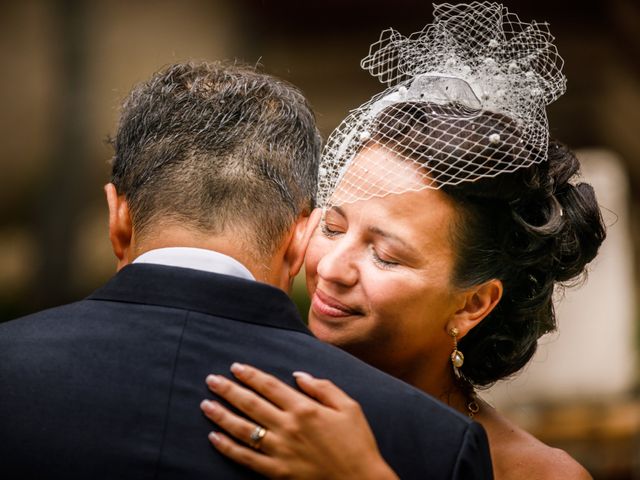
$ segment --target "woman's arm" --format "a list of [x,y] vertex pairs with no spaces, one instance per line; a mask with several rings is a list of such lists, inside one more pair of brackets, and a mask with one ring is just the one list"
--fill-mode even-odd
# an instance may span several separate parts
[[[359,404],[328,380],[320,380],[302,372],[294,372],[298,386],[309,396],[302,394],[274,377],[248,365],[233,364],[231,370],[236,378],[260,394],[255,393],[221,376],[211,375],[206,378],[210,389],[251,418],[255,423],[236,415],[217,402],[206,400],[200,405],[207,417],[228,432],[230,436],[213,431],[209,436],[211,443],[224,455],[270,478],[296,478],[313,479],[318,478],[399,479],[380,455],[373,435]],[[260,440],[251,441],[252,433],[260,437],[260,426],[267,430]]]

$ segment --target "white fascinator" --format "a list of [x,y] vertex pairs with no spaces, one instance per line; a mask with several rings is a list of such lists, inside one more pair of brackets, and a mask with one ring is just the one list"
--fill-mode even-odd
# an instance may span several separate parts
[[[545,107],[566,91],[566,79],[561,71],[563,62],[556,49],[546,23],[525,23],[499,3],[475,2],[468,4],[443,4],[434,6],[434,22],[407,38],[393,29],[383,31],[379,40],[372,45],[360,65],[388,87],[351,112],[328,139],[320,166],[319,197],[321,205],[337,202],[346,203],[383,195],[471,182],[524,168],[547,159],[548,127]],[[407,171],[411,171],[412,179],[407,181]],[[396,161],[388,161],[391,152]]]

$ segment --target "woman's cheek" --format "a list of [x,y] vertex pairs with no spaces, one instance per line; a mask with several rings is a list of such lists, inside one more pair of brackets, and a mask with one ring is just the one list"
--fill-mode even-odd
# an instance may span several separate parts
[[378,317],[391,319],[401,317],[409,312],[420,296],[415,294],[419,292],[413,282],[400,272],[382,270],[374,265],[367,266],[362,276],[362,286],[371,311],[375,312]]

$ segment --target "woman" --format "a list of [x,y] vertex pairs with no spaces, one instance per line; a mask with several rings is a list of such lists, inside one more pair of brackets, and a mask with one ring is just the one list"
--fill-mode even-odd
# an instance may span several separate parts
[[[392,85],[350,115],[329,140],[323,159],[320,187],[326,209],[307,252],[307,286],[312,299],[308,325],[317,337],[339,347],[432,395],[484,425],[489,438],[496,478],[590,478],[589,474],[564,452],[552,449],[508,421],[475,395],[474,388],[488,386],[519,371],[534,355],[538,338],[556,327],[552,299],[555,287],[579,278],[605,238],[605,231],[592,187],[572,181],[579,171],[578,160],[559,142],[549,142],[544,107],[565,89],[550,40],[541,46],[545,31],[523,23],[496,4],[438,5],[434,25],[406,39],[387,33],[362,64]],[[298,384],[314,401],[250,366],[235,366],[234,375],[263,396],[215,376],[208,379],[211,389],[262,425],[264,429],[211,402],[202,402],[207,416],[236,438],[260,449],[255,451],[217,432],[210,439],[220,452],[268,476],[311,478],[395,478],[377,452],[363,416],[337,387],[302,372],[296,373]]]

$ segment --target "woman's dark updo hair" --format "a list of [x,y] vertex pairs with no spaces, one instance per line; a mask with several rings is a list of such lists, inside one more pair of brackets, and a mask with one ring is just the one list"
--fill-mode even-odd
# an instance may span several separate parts
[[[606,233],[593,188],[589,184],[569,182],[579,173],[580,164],[573,153],[559,142],[550,141],[546,161],[524,168],[471,182],[442,186],[441,190],[454,200],[458,213],[451,232],[456,252],[453,281],[457,287],[466,288],[497,278],[503,283],[503,296],[494,310],[459,342],[459,348],[466,357],[460,372],[474,386],[487,386],[520,370],[534,356],[540,336],[557,328],[552,298],[556,284],[570,284],[581,278],[587,265],[596,255]],[[469,112],[478,128],[469,131],[469,120],[459,113],[465,108],[458,105],[440,105],[406,102],[388,107],[377,116],[371,140],[420,163],[432,179],[437,181],[444,164],[458,160],[492,162],[511,161],[514,142],[491,143],[489,136],[497,132],[503,139],[518,135],[515,123],[503,115],[490,112]],[[519,154],[524,146],[518,144]]]

